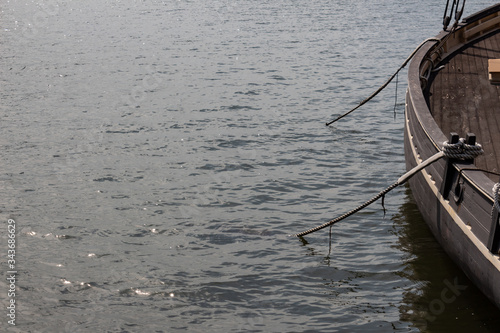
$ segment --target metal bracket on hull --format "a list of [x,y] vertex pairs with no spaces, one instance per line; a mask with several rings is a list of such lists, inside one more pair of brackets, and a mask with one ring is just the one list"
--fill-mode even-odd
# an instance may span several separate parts
[[494,254],[500,254],[500,227],[499,223],[500,213],[498,209],[496,204],[494,202],[492,209],[492,218],[491,225],[488,242],[487,246],[490,251]]
[[464,182],[462,178],[461,180],[461,174],[460,174],[456,182],[454,189],[454,196],[455,202],[458,206],[462,202],[464,194]]

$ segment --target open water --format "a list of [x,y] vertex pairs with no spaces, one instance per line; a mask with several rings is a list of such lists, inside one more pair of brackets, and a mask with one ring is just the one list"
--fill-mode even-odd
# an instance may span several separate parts
[[[405,186],[388,193],[383,210],[379,202],[333,227],[330,255],[327,228],[302,239],[290,236],[325,222],[362,203],[395,181],[404,172],[403,119],[406,72],[398,77],[397,95],[395,82],[369,104],[329,128],[324,123],[350,109],[384,83],[421,41],[440,32],[445,1],[241,0],[160,0],[18,1],[0,1],[0,185],[1,235],[0,330],[4,332],[481,332],[496,332],[500,323],[499,313],[447,258],[428,231]],[[8,248],[8,220],[15,220],[15,263],[9,267]],[[465,16],[490,5],[493,1],[469,1]],[[16,269],[15,295],[8,296],[10,282],[5,279]],[[15,300],[15,322],[6,307]]]

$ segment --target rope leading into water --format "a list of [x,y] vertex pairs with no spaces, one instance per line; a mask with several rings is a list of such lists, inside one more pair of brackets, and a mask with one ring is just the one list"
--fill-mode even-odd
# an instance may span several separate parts
[[326,127],[337,121],[343,118],[356,110],[368,102],[381,92],[397,75],[407,64],[411,60],[418,50],[428,42],[432,41],[436,42],[440,42],[442,40],[435,38],[428,38],[421,43],[411,54],[404,62],[394,74],[381,86],[372,94],[367,98],[362,101],[355,107],[342,115],[331,121],[326,123]]
[[494,197],[494,208],[496,208],[499,213],[500,211],[500,183],[496,183],[492,189]]
[[432,156],[404,174],[394,183],[364,203],[352,210],[340,216],[321,225],[295,235],[297,237],[302,237],[306,235],[317,231],[334,224],[352,215],[368,206],[379,199],[382,198],[389,192],[395,188],[403,184],[413,176],[426,167],[430,165],[443,157],[464,160],[472,159],[478,156],[484,152],[480,144],[472,145],[466,144],[464,139],[462,137],[458,143],[452,144],[445,142],[443,144],[442,150]]

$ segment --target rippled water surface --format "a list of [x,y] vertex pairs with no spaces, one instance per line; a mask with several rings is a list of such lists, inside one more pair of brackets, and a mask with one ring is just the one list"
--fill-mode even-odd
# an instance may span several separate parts
[[[7,221],[14,218],[17,228],[16,326],[8,325],[6,312],[0,316],[2,328],[12,332],[491,332],[499,325],[498,312],[453,265],[432,238],[411,199],[411,193],[404,186],[393,191],[385,198],[385,211],[378,203],[332,228],[332,250],[329,256],[328,228],[300,239],[290,236],[330,220],[372,197],[404,173],[403,124],[405,73],[400,74],[398,87],[393,83],[374,100],[349,117],[327,128],[325,122],[357,105],[389,77],[421,41],[440,31],[444,1],[301,1],[288,0],[12,1],[1,1],[0,108],[1,125],[0,200],[2,270],[7,275]],[[493,3],[486,0],[468,4],[466,15]],[[6,280],[0,283],[3,305],[8,305]],[[442,299],[449,285],[456,286],[456,297]]]

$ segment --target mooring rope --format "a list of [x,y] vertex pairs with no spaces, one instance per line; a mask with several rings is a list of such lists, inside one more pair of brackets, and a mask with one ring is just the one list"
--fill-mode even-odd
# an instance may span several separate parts
[[460,138],[458,142],[453,144],[453,143],[444,142],[442,149],[446,157],[450,158],[466,160],[469,159],[473,159],[480,155],[484,152],[482,147],[478,142],[474,145],[470,145],[466,143],[464,138]]
[[442,40],[435,38],[428,38],[421,43],[410,55],[403,63],[395,73],[381,86],[373,93],[367,98],[362,101],[355,107],[342,115],[331,121],[326,123],[326,127],[337,121],[343,118],[362,106],[368,102],[381,92],[397,75],[407,64],[413,57],[421,47],[422,47],[428,42],[432,41],[436,42],[440,42]]
[[[442,150],[427,159],[404,174],[394,183],[364,203],[352,210],[344,214],[321,225],[295,235],[297,237],[302,237],[306,235],[317,231],[334,224],[356,213],[384,196],[393,189],[405,183],[409,179],[420,171],[443,157],[448,157],[446,158],[465,160],[472,159],[480,155],[484,152],[481,145],[477,143],[474,145],[465,144],[465,139],[461,138],[456,144],[451,144],[445,141],[443,144]],[[500,192],[500,184],[498,189]]]
[[500,214],[500,183],[496,183],[492,189],[494,197],[494,206]]
[[[440,43],[441,45],[445,44],[452,34],[457,28],[461,17],[463,12],[463,5],[461,11],[458,11],[458,3],[457,6],[456,20],[449,33],[441,39],[436,38],[432,37],[425,40],[420,44],[417,47],[390,78],[381,86],[373,93],[368,97],[362,101],[356,106],[347,112],[339,116],[335,119],[325,124],[328,126],[350,114],[368,102],[381,92],[398,74],[408,63],[414,56],[425,44],[429,42],[433,42]],[[430,75],[430,71],[428,74]],[[439,49],[439,47],[436,48]]]
[[399,185],[397,182],[396,182],[366,202],[352,210],[332,220],[321,225],[303,232],[297,234],[294,236],[300,237],[304,236],[322,229],[326,227],[334,224],[350,216],[371,204]]

